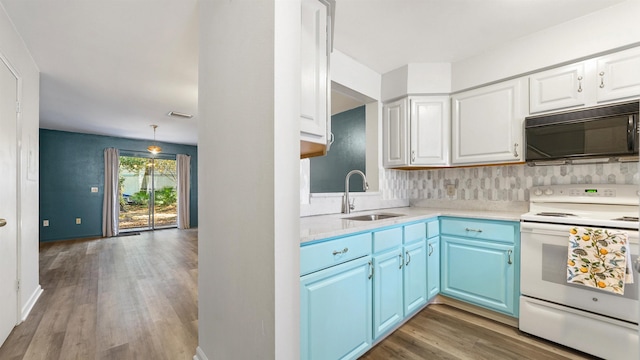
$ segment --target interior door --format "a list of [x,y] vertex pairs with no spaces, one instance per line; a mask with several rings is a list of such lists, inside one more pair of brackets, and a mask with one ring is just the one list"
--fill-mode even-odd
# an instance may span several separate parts
[[2,172],[0,179],[0,323],[0,344],[2,344],[17,323],[17,269],[17,148],[16,140],[17,114],[16,109],[18,79],[0,58],[0,168]]

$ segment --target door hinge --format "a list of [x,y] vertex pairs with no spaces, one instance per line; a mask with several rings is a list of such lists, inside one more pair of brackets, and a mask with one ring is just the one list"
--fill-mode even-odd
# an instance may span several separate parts
[[19,291],[20,289],[20,280],[16,280],[16,290]]
[[21,112],[20,103],[19,101],[16,101],[16,113],[20,113]]

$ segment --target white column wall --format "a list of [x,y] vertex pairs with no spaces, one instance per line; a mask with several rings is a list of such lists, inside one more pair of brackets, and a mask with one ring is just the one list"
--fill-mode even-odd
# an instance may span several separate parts
[[294,359],[299,357],[299,218],[299,126],[300,80],[299,59],[300,1],[267,1],[200,1],[199,131],[199,348],[196,357],[202,359]]

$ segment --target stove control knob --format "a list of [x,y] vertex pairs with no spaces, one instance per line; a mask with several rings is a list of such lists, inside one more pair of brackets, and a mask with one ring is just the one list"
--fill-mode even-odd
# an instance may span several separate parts
[[545,189],[544,192],[544,194],[549,196],[552,195],[553,195],[554,191],[551,189]]
[[540,188],[536,188],[534,191],[534,195],[536,196],[540,196],[544,193],[543,192]]

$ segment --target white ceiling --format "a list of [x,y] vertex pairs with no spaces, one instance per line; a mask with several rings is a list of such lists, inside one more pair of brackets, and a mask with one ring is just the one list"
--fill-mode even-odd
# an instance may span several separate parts
[[[151,124],[158,124],[157,140],[187,144],[197,144],[197,84],[198,77],[197,0],[0,0],[24,40],[41,72],[40,113],[41,128],[145,139],[153,139]],[[480,53],[502,43],[624,1],[622,0],[337,0],[335,32],[335,48],[382,74],[408,63],[423,62],[454,62]],[[170,110],[196,115],[191,119],[173,118],[166,115]]]
[[481,53],[503,43],[625,1],[621,0],[337,0],[335,28],[335,48],[382,74],[409,63],[432,62],[455,62]]

